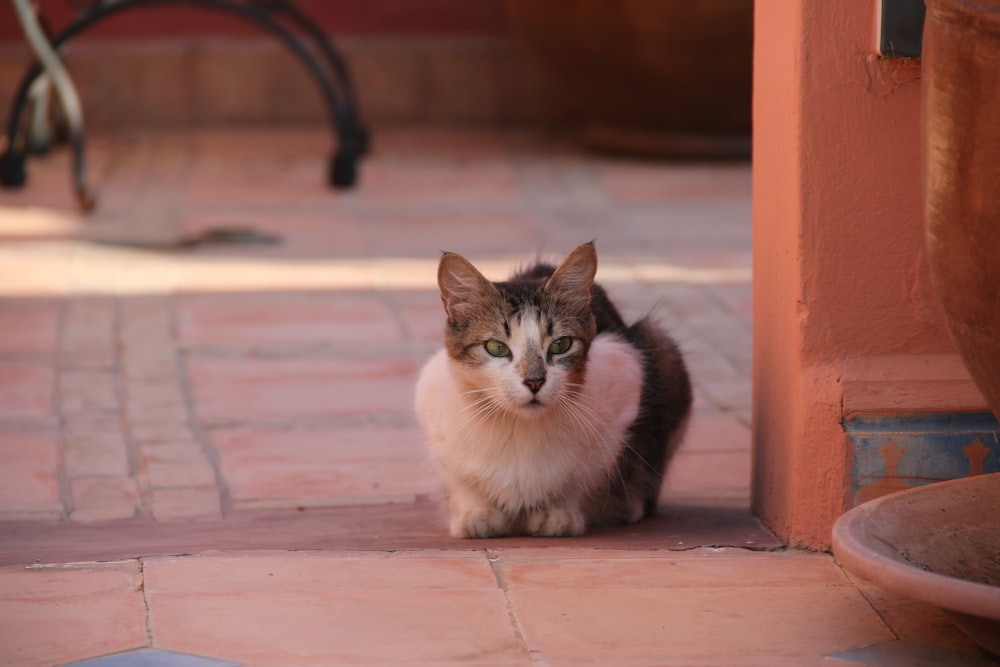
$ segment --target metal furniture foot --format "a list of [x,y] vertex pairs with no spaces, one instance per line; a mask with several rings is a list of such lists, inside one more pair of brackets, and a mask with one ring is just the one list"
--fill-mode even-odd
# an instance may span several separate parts
[[328,38],[291,0],[93,0],[85,5],[70,24],[50,38],[41,28],[39,17],[28,0],[13,0],[25,33],[38,59],[25,73],[11,106],[5,135],[0,141],[0,185],[7,187],[22,187],[26,181],[26,154],[35,142],[28,140],[39,133],[22,130],[22,116],[31,96],[37,105],[46,96],[32,93],[33,87],[41,84],[40,77],[47,77],[54,87],[69,129],[72,144],[74,185],[81,208],[90,211],[97,200],[86,183],[83,120],[78,97],[57,53],[68,41],[91,26],[126,10],[170,4],[184,4],[235,15],[257,26],[282,42],[308,70],[321,91],[338,146],[331,160],[328,176],[329,183],[338,188],[352,187],[357,181],[357,162],[369,150],[369,134],[359,121],[353,86],[345,63]]

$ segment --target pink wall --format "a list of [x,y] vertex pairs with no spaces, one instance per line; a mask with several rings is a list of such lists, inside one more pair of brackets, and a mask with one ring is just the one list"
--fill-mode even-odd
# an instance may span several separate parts
[[773,529],[793,543],[816,548],[827,547],[833,522],[848,506],[851,451],[841,423],[855,413],[908,412],[975,409],[985,405],[969,381],[949,339],[930,285],[923,245],[919,126],[920,61],[882,60],[874,53],[876,0],[837,2],[793,1],[756,3],[754,106],[754,414],[755,466],[753,484],[755,509]]

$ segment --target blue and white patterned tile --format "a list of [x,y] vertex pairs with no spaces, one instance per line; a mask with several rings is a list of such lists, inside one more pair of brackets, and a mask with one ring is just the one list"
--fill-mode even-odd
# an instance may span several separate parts
[[942,413],[938,414],[872,416],[854,418],[844,423],[853,448],[852,490],[855,505],[892,492],[935,482],[1000,471],[1000,425],[991,413]]

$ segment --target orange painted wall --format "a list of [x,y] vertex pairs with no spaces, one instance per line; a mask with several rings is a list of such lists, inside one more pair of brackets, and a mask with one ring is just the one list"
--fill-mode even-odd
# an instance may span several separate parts
[[833,522],[848,506],[851,452],[841,422],[855,414],[977,409],[986,406],[959,362],[931,289],[923,246],[920,151],[920,61],[880,59],[875,53],[877,0],[831,1],[756,2],[754,105],[754,506],[766,523],[792,543],[814,548],[828,547]]

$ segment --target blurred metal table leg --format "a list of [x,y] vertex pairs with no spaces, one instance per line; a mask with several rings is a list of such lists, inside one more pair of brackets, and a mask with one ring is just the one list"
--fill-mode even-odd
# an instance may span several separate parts
[[85,183],[83,123],[78,96],[56,53],[68,40],[98,22],[129,9],[170,4],[183,4],[228,13],[244,19],[269,33],[283,43],[307,69],[320,89],[327,108],[332,129],[338,144],[330,162],[328,182],[336,188],[353,187],[357,178],[357,162],[369,149],[369,135],[358,118],[356,98],[346,65],[325,34],[289,0],[94,0],[85,5],[70,24],[49,39],[42,30],[38,16],[28,0],[12,0],[18,10],[25,33],[39,58],[25,74],[12,104],[5,137],[0,142],[0,185],[20,188],[26,181],[26,165],[27,139],[21,131],[21,119],[36,80],[43,76],[50,77],[55,86],[69,126],[74,152],[74,181],[81,207],[89,211],[96,201]]
[[[96,201],[86,182],[85,165],[85,143],[82,110],[76,90],[54,47],[42,29],[37,12],[29,0],[11,0],[26,38],[44,70],[44,74],[54,87],[70,132],[73,154],[73,178],[75,195],[81,208],[87,212],[94,207]],[[4,185],[22,185],[26,180],[25,157],[26,153],[25,136],[10,131],[6,137],[0,178]],[[31,82],[22,82],[25,94]]]

